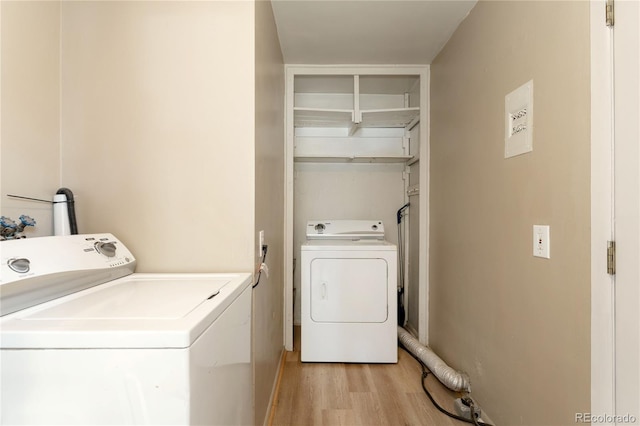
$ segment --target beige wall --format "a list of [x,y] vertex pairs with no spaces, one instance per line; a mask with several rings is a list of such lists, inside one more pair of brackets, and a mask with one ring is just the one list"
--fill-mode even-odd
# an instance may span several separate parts
[[61,23],[62,69],[62,182],[75,192],[79,232],[111,231],[122,239],[138,258],[138,272],[250,271],[254,266],[254,3],[248,1],[222,2],[63,2]]
[[[590,113],[589,2],[524,2],[480,1],[431,65],[431,106],[430,345],[452,366],[470,373],[473,395],[497,424],[517,425],[573,424],[575,412],[589,412],[590,400]],[[504,160],[504,96],[532,78],[534,82],[534,114],[533,153]],[[532,257],[532,225],[550,224],[551,260]]]
[[1,121],[0,140],[1,145],[0,214],[11,218],[16,221],[21,214],[26,214],[34,218],[38,225],[34,228],[27,228],[27,235],[34,236],[50,235],[52,231],[52,209],[50,204],[23,201],[7,198],[6,193],[50,200],[60,185],[59,142],[59,87],[60,68],[59,31],[60,7],[58,2],[1,1],[0,5],[1,11]]
[[262,229],[265,233],[265,242],[268,246],[267,263],[269,267],[269,278],[263,273],[259,285],[254,291],[254,340],[255,400],[256,424],[263,424],[269,413],[269,404],[279,365],[280,356],[283,350],[284,246],[283,236],[284,232],[284,67],[270,1],[256,1],[256,77],[255,81],[256,97],[255,171],[255,236]]

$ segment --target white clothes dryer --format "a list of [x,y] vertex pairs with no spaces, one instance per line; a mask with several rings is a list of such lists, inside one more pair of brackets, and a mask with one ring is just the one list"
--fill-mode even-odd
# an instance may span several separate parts
[[1,242],[0,292],[0,424],[62,424],[66,425],[111,424],[205,424],[209,425],[252,424],[251,301],[251,275],[247,273],[229,274],[147,274],[133,273],[136,260],[126,247],[110,233],[36,238]]
[[324,221],[308,221],[307,226],[307,241],[301,247],[301,362],[388,363],[397,363],[397,250],[395,245],[385,241],[383,222],[374,220],[328,220]]

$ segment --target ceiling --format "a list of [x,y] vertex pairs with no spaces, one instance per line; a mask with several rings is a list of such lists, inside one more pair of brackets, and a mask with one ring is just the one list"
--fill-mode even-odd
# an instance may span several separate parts
[[475,5],[477,0],[271,0],[284,60],[288,64],[429,64],[444,46],[458,26]]

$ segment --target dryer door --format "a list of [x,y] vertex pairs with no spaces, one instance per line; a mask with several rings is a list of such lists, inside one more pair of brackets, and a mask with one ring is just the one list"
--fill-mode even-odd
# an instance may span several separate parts
[[389,281],[387,260],[379,258],[316,258],[311,263],[310,273],[311,319],[315,322],[342,323],[381,323],[386,321],[388,317],[388,285]]

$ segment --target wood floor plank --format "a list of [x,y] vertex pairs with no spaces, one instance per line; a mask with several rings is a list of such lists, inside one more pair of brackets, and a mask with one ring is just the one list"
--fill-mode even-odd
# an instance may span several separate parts
[[369,425],[374,426],[391,424],[387,418],[380,402],[379,395],[375,392],[361,392],[357,393],[353,393],[351,397],[356,415],[356,425]]
[[345,370],[348,387],[349,392],[372,392],[373,384],[369,368],[367,364],[345,364]]
[[325,409],[322,413],[322,424],[324,425],[349,426],[353,425],[357,423],[354,410],[352,409]]
[[[424,393],[421,383],[421,368],[419,363],[403,350],[399,350],[397,364],[302,363],[299,356],[299,345],[294,344],[294,351],[286,354],[279,393],[276,397],[272,426],[343,426],[407,425],[424,426],[455,426],[461,423],[439,412]],[[426,381],[427,386],[439,403],[449,411],[453,411],[453,401],[459,395],[447,389],[431,374]],[[299,340],[299,327],[294,335]]]

